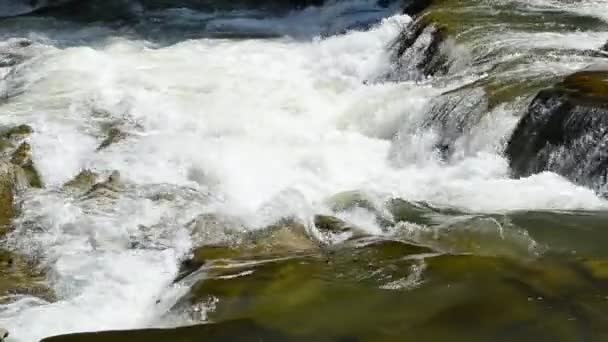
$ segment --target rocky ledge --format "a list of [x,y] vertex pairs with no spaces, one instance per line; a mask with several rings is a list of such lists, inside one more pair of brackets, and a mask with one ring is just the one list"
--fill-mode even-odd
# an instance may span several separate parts
[[539,92],[518,124],[508,143],[506,154],[509,159],[512,172],[514,177],[524,177],[544,171],[554,172],[576,183],[593,189],[599,193],[605,195],[608,173],[608,66],[595,66],[568,76],[552,87]]

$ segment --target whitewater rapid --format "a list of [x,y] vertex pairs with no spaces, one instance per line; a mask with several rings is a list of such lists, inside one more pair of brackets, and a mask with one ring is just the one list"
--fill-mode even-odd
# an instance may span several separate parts
[[[39,257],[52,271],[49,279],[60,300],[48,305],[28,298],[0,307],[0,325],[11,330],[11,341],[30,342],[55,334],[92,330],[137,328],[161,324],[162,308],[155,303],[171,287],[179,261],[193,245],[185,224],[201,213],[214,212],[240,218],[253,230],[290,215],[309,220],[315,213],[327,211],[325,200],[336,193],[357,189],[381,200],[398,197],[479,212],[502,212],[521,209],[604,209],[608,204],[590,191],[549,172],[519,180],[509,179],[508,163],[502,155],[503,146],[520,115],[509,105],[499,106],[486,115],[479,125],[461,139],[462,154],[448,163],[434,153],[433,132],[421,128],[429,101],[458,84],[440,86],[429,81],[381,82],[380,76],[390,71],[390,45],[411,18],[399,15],[390,16],[371,29],[323,38],[323,34],[349,27],[347,16],[338,28],[331,19],[343,9],[329,6],[275,20],[241,19],[214,22],[214,27],[256,30],[282,37],[267,39],[191,39],[168,45],[127,36],[113,37],[102,27],[75,32],[68,38],[30,32],[26,37],[34,40],[33,57],[9,72],[0,84],[0,91],[11,97],[2,107],[1,124],[29,123],[35,131],[31,138],[35,162],[48,188],[32,191],[23,197],[23,211],[8,242],[14,248]],[[104,203],[83,201],[60,191],[61,185],[84,169],[96,170],[106,176],[118,169],[126,186],[120,197]],[[97,153],[104,123],[116,124],[128,137]],[[563,71],[579,69],[584,62],[572,60],[556,63]],[[558,34],[553,42],[581,40],[580,34]],[[194,12],[179,12],[176,20],[198,20]],[[373,234],[381,230],[362,217]],[[373,1],[352,1],[359,6],[372,6]],[[85,36],[97,37],[89,44],[82,43]],[[159,194],[170,194],[169,199],[157,200]],[[539,44],[547,44],[551,37],[542,37]],[[589,47],[600,38],[590,36]]]

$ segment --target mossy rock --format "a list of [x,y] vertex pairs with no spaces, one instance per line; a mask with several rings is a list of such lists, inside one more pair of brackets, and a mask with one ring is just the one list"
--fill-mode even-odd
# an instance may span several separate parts
[[600,70],[598,71],[581,71],[566,77],[563,82],[557,85],[557,89],[563,90],[570,93],[571,97],[582,100],[587,100],[604,104],[608,104],[608,70],[604,71]]
[[13,152],[11,159],[11,163],[19,167],[20,168],[28,186],[35,188],[43,188],[44,184],[40,175],[36,169],[33,162],[32,157],[32,149],[30,143],[24,142]]
[[459,217],[446,218],[444,223],[424,227],[414,230],[406,229],[398,234],[404,237],[443,252],[455,254],[469,254],[481,256],[500,256],[520,258],[531,258],[537,256],[542,250],[534,239],[524,230],[498,218],[487,215],[467,215]]
[[109,341],[122,342],[190,342],[211,341],[238,342],[261,341],[268,342],[291,341],[295,342],[318,341],[333,341],[329,337],[318,334],[306,336],[290,335],[277,331],[257,323],[253,320],[239,320],[169,329],[148,329],[128,331],[115,331],[71,334],[45,338],[40,342],[105,342]]
[[94,184],[82,197],[88,198],[113,199],[118,197],[120,192],[124,189],[124,185],[121,179],[120,171],[113,171],[108,177],[105,181],[99,182]]
[[13,298],[13,296],[24,295],[35,296],[48,301],[55,300],[53,292],[46,283],[46,275],[35,262],[24,257],[0,248],[0,301],[5,303]]
[[606,227],[608,223],[608,212],[602,211],[518,211],[509,213],[504,218],[510,223],[526,231],[538,244],[555,253],[593,259],[603,259],[608,258],[608,251],[605,244],[608,239],[608,231]]
[[[473,341],[508,341],[507,336],[523,341],[566,341],[579,340],[585,336],[599,338],[605,334],[606,328],[600,324],[605,317],[602,304],[595,303],[606,290],[580,270],[580,266],[569,260],[546,258],[520,259],[486,256],[437,254],[430,249],[397,241],[378,241],[362,245],[339,248],[328,254],[303,256],[241,265],[226,273],[199,281],[186,298],[189,303],[204,303],[213,297],[215,310],[207,313],[211,321],[253,320],[270,329],[291,336],[350,336],[358,341],[402,341],[403,336],[416,336],[417,341],[442,341],[450,339]],[[399,283],[399,279],[411,284],[403,287],[387,287],[383,285]],[[183,302],[174,309],[184,310]],[[323,312],[323,315],[311,315],[310,312]]]
[[0,163],[0,237],[2,237],[10,230],[12,221],[16,214],[15,203],[15,183],[16,177],[13,165],[6,163]]
[[90,189],[94,185],[98,182],[99,175],[91,170],[86,169],[81,171],[72,179],[64,184],[63,187],[67,189],[81,191],[86,191]]
[[[186,277],[204,265],[209,263],[214,265],[223,264],[232,260],[255,260],[279,257],[283,257],[305,253],[315,253],[319,251],[319,244],[308,235],[305,226],[291,219],[284,219],[268,227],[255,231],[241,232],[240,236],[234,235],[220,243],[207,243],[194,249],[190,257],[182,261],[176,282]],[[214,215],[205,215],[206,220],[214,218]]]
[[371,199],[367,195],[360,191],[346,191],[334,195],[327,199],[326,202],[331,209],[335,212],[339,212],[352,210],[358,208],[368,210],[373,212],[376,211],[376,207]]
[[117,127],[111,127],[107,129],[106,137],[100,144],[97,149],[97,151],[100,151],[114,144],[127,138],[128,134],[119,128]]
[[339,235],[348,234],[348,239],[359,238],[368,235],[364,230],[360,228],[350,224],[334,216],[326,215],[314,215],[314,224],[319,232],[325,235]]

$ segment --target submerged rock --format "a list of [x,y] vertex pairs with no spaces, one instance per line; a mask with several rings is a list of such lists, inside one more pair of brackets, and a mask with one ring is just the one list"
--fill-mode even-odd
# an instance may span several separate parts
[[0,248],[0,303],[10,302],[20,295],[26,295],[35,296],[47,301],[54,301],[54,296],[53,292],[46,283],[46,275],[35,262],[24,257]]
[[120,171],[113,171],[107,179],[107,180],[95,184],[82,196],[89,198],[116,198],[121,191],[123,190],[124,186],[123,182],[121,180]]
[[608,155],[605,148],[608,143],[608,83],[608,71],[584,70],[569,76],[553,87],[539,92],[518,124],[509,141],[505,153],[509,159],[512,172],[514,177],[524,177],[544,171],[549,171],[557,173],[576,183],[593,189],[605,195],[608,173]]
[[108,130],[106,138],[101,142],[96,151],[100,151],[110,146],[111,145],[116,143],[127,138],[128,134],[124,132],[120,129],[116,127],[112,127],[108,129]]
[[441,25],[427,21],[423,16],[405,27],[393,45],[393,57],[394,69],[388,77],[388,79],[395,80],[417,80],[425,77],[445,74],[449,71],[450,62],[445,43],[447,39],[447,32]]
[[14,168],[10,163],[0,163],[0,237],[3,237],[10,229],[11,223],[16,213],[15,204],[16,178]]
[[83,192],[90,190],[97,182],[99,175],[91,170],[85,169],[79,173],[71,180],[67,182],[63,185],[64,189],[68,189],[72,191],[76,191]]
[[206,341],[225,341],[238,342],[261,341],[293,341],[297,342],[314,341],[328,341],[322,335],[302,336],[291,334],[287,334],[262,325],[252,320],[243,319],[239,320],[169,329],[147,329],[127,331],[115,331],[84,333],[71,334],[45,338],[40,342],[106,342],[110,341],[117,342],[183,342]]
[[428,114],[423,124],[425,128],[434,129],[438,136],[436,146],[442,157],[445,159],[449,158],[455,150],[455,145],[458,139],[467,133],[477,125],[484,114],[488,113],[488,101],[485,90],[479,87],[463,88],[448,92],[432,100],[428,110]]
[[18,147],[12,155],[11,159],[11,163],[19,167],[19,171],[23,173],[24,178],[29,186],[36,188],[43,188],[44,186],[41,177],[35,167],[32,158],[32,148],[26,141]]
[[[234,230],[231,237],[220,240],[204,240],[205,244],[194,249],[191,257],[182,262],[178,276],[175,281],[181,280],[207,263],[225,260],[242,260],[281,257],[319,251],[319,244],[307,235],[305,226],[293,220],[287,219],[280,221],[273,225],[256,231],[241,231],[238,236]],[[212,216],[207,215],[204,222],[214,224],[222,224],[217,221],[208,221]],[[202,221],[198,218],[198,225]]]
[[[397,241],[379,240],[366,243],[344,245],[325,255],[308,255],[226,264],[207,270],[207,276],[199,280],[173,310],[205,312],[201,319],[216,322],[225,322],[246,319],[287,335],[306,336],[318,334],[333,339],[340,336],[350,336],[353,340],[370,341],[378,340],[399,341],[408,334],[414,334],[418,341],[464,340],[469,341],[543,340],[560,341],[579,340],[583,337],[602,340],[607,331],[604,323],[607,304],[604,298],[605,286],[581,270],[582,264],[570,260],[547,258],[517,258],[489,256],[438,254],[429,248]],[[323,312],[325,315],[310,315],[310,312]],[[474,329],[465,323],[476,321]],[[504,339],[505,331],[509,331],[509,339]]]

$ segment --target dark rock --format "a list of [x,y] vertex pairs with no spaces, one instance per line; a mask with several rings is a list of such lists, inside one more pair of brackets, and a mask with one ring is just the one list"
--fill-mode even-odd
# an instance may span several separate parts
[[455,150],[454,146],[458,139],[475,127],[483,116],[488,110],[488,99],[484,90],[480,87],[470,88],[466,87],[445,93],[431,101],[427,116],[423,124],[425,128],[434,130],[438,135],[436,145],[443,159],[448,159]]
[[560,83],[551,88],[540,91],[517,126],[508,143],[505,153],[509,159],[512,172],[514,177],[523,177],[544,171],[550,171],[561,175],[578,184],[594,189],[605,195],[608,171],[608,71],[585,70],[568,76]]
[[82,333],[45,338],[40,342],[105,342],[109,341],[122,342],[184,342],[207,341],[232,341],[237,342],[260,341],[267,341],[271,342],[276,341],[318,341],[317,336],[306,336],[288,335],[261,325],[251,320],[243,319],[239,320],[171,329],[150,329],[126,331],[110,331],[104,332]]
[[429,76],[442,75],[448,72],[450,65],[450,61],[445,47],[445,43],[447,39],[447,31],[442,26],[429,22],[423,17],[421,17],[407,26],[401,33],[393,44],[393,57],[394,69],[388,78],[394,80],[415,80]]
[[608,42],[599,49],[604,52],[608,52]]
[[60,17],[71,20],[82,21],[102,21],[125,20],[130,20],[137,19],[142,13],[144,9],[140,3],[136,0],[107,0],[103,1],[93,0],[70,0],[63,1],[53,6],[44,6],[37,9],[35,13],[39,15],[48,15]]
[[411,16],[415,16],[419,14],[432,5],[433,1],[434,0],[410,0],[404,5],[403,9],[403,13],[408,15]]

